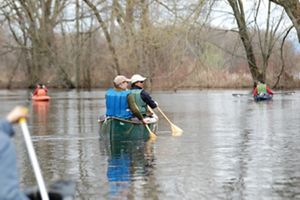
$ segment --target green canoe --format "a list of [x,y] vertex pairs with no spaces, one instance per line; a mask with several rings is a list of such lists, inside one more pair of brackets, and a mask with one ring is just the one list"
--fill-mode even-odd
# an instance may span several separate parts
[[[136,120],[134,121],[117,118],[113,117],[108,117],[110,118],[101,119],[99,120],[100,126],[100,139],[108,139],[111,141],[125,141],[138,140],[142,140],[147,141],[150,137],[149,131],[147,129],[140,121]],[[155,133],[157,129],[157,121],[153,122],[148,124],[148,125],[151,130]]]

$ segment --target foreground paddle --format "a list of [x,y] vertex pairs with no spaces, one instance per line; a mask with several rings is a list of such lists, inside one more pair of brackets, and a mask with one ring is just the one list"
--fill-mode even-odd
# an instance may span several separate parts
[[149,124],[145,124],[145,126],[148,131],[150,135],[150,139],[152,140],[156,139],[157,135],[156,137],[156,134],[152,131],[151,130],[148,125]]
[[26,145],[31,161],[34,171],[37,181],[42,199],[43,200],[49,200],[49,197],[46,188],[45,184],[40,168],[33,145],[31,140],[30,135],[26,121],[26,119],[25,118],[21,118],[19,121],[21,128],[22,129]]
[[183,130],[171,122],[169,119],[157,105],[157,108],[159,111],[165,118],[167,120],[171,126],[172,134],[174,136],[181,136],[183,132]]

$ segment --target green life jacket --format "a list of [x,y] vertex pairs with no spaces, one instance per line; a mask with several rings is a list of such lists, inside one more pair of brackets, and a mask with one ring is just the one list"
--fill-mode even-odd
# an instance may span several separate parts
[[139,110],[142,115],[146,115],[147,111],[147,104],[142,100],[141,95],[142,89],[135,89],[131,90],[131,92],[134,98],[135,102],[137,105]]
[[257,87],[258,94],[267,93],[267,89],[266,84],[259,84]]

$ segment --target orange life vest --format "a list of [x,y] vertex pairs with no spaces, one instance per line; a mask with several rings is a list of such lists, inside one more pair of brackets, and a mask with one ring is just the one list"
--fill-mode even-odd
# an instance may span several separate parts
[[47,94],[45,89],[38,89],[37,94],[37,96],[46,96],[46,94]]

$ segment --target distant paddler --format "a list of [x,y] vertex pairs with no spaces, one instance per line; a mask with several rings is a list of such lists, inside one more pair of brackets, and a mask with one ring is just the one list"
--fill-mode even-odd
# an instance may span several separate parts
[[272,90],[267,86],[268,85],[263,82],[265,81],[259,81],[256,83],[255,81],[254,83],[253,96],[256,101],[265,100],[273,99],[272,98],[273,94],[274,94]]
[[35,89],[32,95],[32,100],[39,101],[46,101],[50,100],[50,97],[46,94],[48,93],[48,89],[44,84],[40,83],[38,84],[37,84]]

